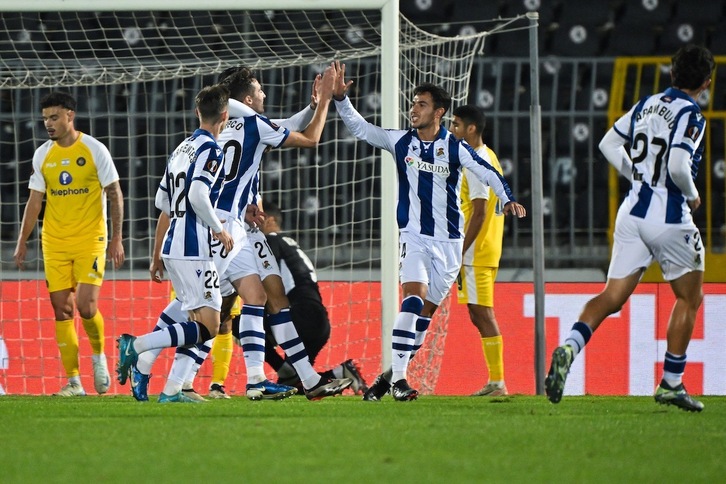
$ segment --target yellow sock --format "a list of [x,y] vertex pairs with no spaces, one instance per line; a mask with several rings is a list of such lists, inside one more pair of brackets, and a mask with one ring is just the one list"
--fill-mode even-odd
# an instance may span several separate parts
[[103,354],[104,350],[104,319],[99,310],[93,317],[89,319],[82,318],[82,323],[89,340],[93,354]]
[[213,369],[212,383],[223,385],[229,373],[233,350],[233,336],[231,332],[226,334],[219,334],[215,337],[211,353]]
[[503,348],[503,339],[501,335],[481,338],[483,350],[489,373],[489,381],[504,381]]
[[56,321],[56,339],[61,356],[62,363],[68,377],[79,376],[79,370],[78,347],[79,349],[78,337],[73,320],[67,320],[63,321]]

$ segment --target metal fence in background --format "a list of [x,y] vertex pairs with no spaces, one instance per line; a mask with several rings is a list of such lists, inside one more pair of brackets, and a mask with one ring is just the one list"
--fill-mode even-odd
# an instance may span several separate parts
[[[608,111],[614,63],[612,58],[543,58],[540,67],[543,136],[544,214],[546,262],[547,268],[606,268],[609,252],[609,166],[596,147],[608,127]],[[287,150],[272,150],[263,161],[263,193],[286,209],[286,227],[315,258],[318,268],[333,268],[329,253],[336,249],[355,253],[360,241],[377,240],[380,228],[377,205],[380,197],[378,153],[365,143],[355,141],[332,111],[321,144],[316,154]],[[157,212],[152,203],[168,152],[197,125],[193,115],[193,95],[211,79],[200,77],[114,86],[79,87],[73,90],[79,101],[77,127],[106,142],[117,164],[127,202],[125,234],[130,269],[147,269]],[[529,87],[528,58],[476,58],[471,79],[469,101],[484,107],[488,115],[485,139],[497,154],[519,200],[530,206]],[[45,90],[5,90],[0,93],[0,207],[2,235],[2,268],[7,271],[12,269],[12,255],[25,203],[33,150],[47,138],[40,119],[38,101]],[[287,117],[306,104],[305,84],[291,95],[286,81],[300,75],[312,80],[312,72],[266,71],[261,76],[267,93],[269,117]],[[525,220],[507,222],[502,268],[531,268],[531,223]],[[358,97],[353,100],[364,117],[379,125],[375,100],[380,80],[364,58],[355,67]],[[712,145],[722,152],[707,156],[702,169],[723,182],[723,132]],[[375,249],[357,254],[362,258],[379,260]],[[713,194],[723,205],[723,191]],[[713,223],[723,223],[723,217],[712,219]],[[697,185],[703,186],[703,172]]]

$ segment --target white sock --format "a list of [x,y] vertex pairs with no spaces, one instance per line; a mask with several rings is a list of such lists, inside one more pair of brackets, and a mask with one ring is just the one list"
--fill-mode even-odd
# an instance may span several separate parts
[[177,352],[176,354],[165,386],[163,392],[168,395],[173,395],[179,393],[182,389],[184,381],[191,368],[194,363],[194,357],[197,351],[196,347],[185,348],[189,351],[187,352]]
[[264,311],[264,307],[244,304],[242,308],[240,322],[240,332],[237,336],[239,343],[242,347],[247,376],[247,384],[255,384],[264,381],[266,378],[264,371],[265,337],[265,332],[263,323]]
[[394,383],[407,377],[407,368],[410,360],[413,347],[415,343],[415,324],[419,316],[413,313],[405,312],[400,312],[397,317],[394,323],[392,339],[392,382]]
[[292,364],[301,381],[304,388],[309,389],[318,384],[322,377],[315,371],[310,363],[307,352],[291,319],[289,308],[286,308],[276,314],[269,314],[270,327],[274,337],[278,344],[284,351],[288,361]]

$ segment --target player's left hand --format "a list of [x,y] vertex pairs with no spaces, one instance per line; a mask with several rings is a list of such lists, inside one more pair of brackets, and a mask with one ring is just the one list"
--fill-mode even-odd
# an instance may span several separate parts
[[337,100],[343,100],[349,88],[353,83],[352,79],[347,82],[345,80],[345,64],[341,64],[339,61],[335,61],[335,65],[337,73],[337,79],[334,85],[333,92],[333,98]]
[[525,207],[517,202],[511,201],[504,206],[503,211],[504,214],[511,214],[515,215],[519,218],[522,218],[526,216],[526,211]]

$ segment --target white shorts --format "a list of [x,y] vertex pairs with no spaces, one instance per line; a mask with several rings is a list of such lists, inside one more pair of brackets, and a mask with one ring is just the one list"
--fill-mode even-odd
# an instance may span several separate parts
[[237,255],[241,251],[246,239],[247,235],[246,231],[243,225],[239,220],[230,218],[224,222],[223,227],[232,236],[234,244],[232,251],[227,252],[219,241],[213,239],[211,244],[214,262],[218,272],[221,276],[225,274],[231,262]]
[[399,247],[400,251],[400,280],[401,284],[409,282],[420,282],[428,285],[426,299],[438,306],[448,294],[453,284],[456,280],[461,266],[463,241],[462,239],[443,241],[425,238],[403,231],[400,235]]
[[235,290],[232,282],[253,274],[258,274],[261,281],[271,275],[281,276],[279,266],[265,236],[260,230],[247,231],[246,239],[241,245],[241,249],[237,254],[229,263],[226,271],[222,278],[221,293],[225,297],[233,293]]
[[658,225],[646,222],[629,214],[627,208],[621,207],[616,218],[613,250],[607,278],[612,279],[624,278],[643,268],[647,268],[654,259],[659,263],[665,281],[672,281],[691,271],[704,271],[705,252],[698,228],[692,222],[684,224],[668,224]]
[[213,260],[194,260],[165,258],[164,263],[178,298],[182,304],[182,309],[186,311],[196,310],[202,307],[209,307],[220,312],[222,300],[220,289],[219,275]]

